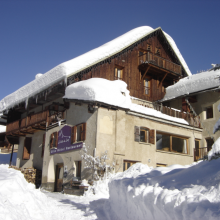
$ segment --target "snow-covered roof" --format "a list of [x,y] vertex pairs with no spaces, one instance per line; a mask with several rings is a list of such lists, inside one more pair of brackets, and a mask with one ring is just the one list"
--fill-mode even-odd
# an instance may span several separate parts
[[164,101],[176,98],[176,97],[188,95],[192,93],[200,92],[201,91],[215,88],[220,86],[220,70],[210,70],[212,71],[208,71],[200,73],[195,74],[184,78],[180,80],[175,84],[166,88],[166,94],[163,99],[162,101]]
[[169,116],[151,108],[149,108],[135,104],[131,102],[131,98],[129,94],[130,93],[127,89],[127,84],[123,81],[120,80],[110,81],[106,79],[98,78],[92,78],[87,80],[82,81],[69,85],[66,89],[64,98],[69,99],[91,101],[95,101],[105,103],[117,107],[124,108],[131,111],[162,119],[168,120],[174,122],[185,124],[189,124],[183,119],[178,118]]
[[[29,97],[35,96],[38,93],[44,90],[51,85],[79,72],[80,71],[98,63],[114,55],[133,44],[139,40],[147,36],[153,32],[159,29],[154,29],[148,26],[143,26],[134,29],[101,46],[71,60],[65,62],[57,66],[51,70],[42,75],[38,75],[33,81],[22,87],[13,93],[7,96],[0,101],[0,113],[7,109],[23,101],[27,101]],[[183,67],[188,75],[192,75],[186,63],[181,54],[174,41],[167,33],[163,32],[170,45],[176,54]]]

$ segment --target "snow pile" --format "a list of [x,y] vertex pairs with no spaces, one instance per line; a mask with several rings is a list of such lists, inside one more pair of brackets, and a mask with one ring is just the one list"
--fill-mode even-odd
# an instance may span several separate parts
[[[82,70],[87,68],[99,62],[108,58],[126,48],[154,31],[154,29],[148,26],[143,26],[134,29],[105,44],[82,55],[61,64],[44,74],[43,75],[37,74],[34,80],[6,97],[0,101],[0,113],[7,109],[14,106],[19,103],[23,101],[27,102],[28,98],[33,96],[49,87],[50,85],[54,84],[67,77],[75,74]],[[169,35],[164,32],[165,35],[172,47],[182,64],[188,75],[192,75],[189,69],[177,47],[173,39]]]
[[213,71],[208,71],[192,75],[184,78],[180,80],[175,84],[166,88],[166,94],[163,99],[164,101],[167,100],[177,97],[190,94],[191,93],[202,91],[204,90],[213,88],[218,87],[220,86],[220,70],[215,70],[217,71],[211,70]]
[[210,161],[213,157],[217,156],[215,155],[220,153],[220,136],[214,143],[212,146],[212,148],[208,153],[208,158]]
[[93,101],[97,101],[116,106],[119,106],[125,108],[129,108],[131,104],[131,100],[130,98],[129,91],[125,88],[127,88],[127,84],[123,81],[119,80],[111,81],[105,79],[99,78],[94,78],[86,80],[80,82],[69,85],[66,89],[64,98],[71,99],[75,99]]
[[92,78],[87,80],[82,81],[69,85],[66,89],[64,98],[69,99],[73,99],[91,101],[96,101],[105,103],[114,106],[124,108],[137,113],[140,113],[155,117],[162,118],[167,120],[176,122],[184,124],[189,124],[183,119],[178,118],[169,116],[151,108],[149,108],[135,104],[131,103],[131,98],[129,94],[130,93],[127,89],[127,84],[123,81],[119,80],[111,81],[105,79],[99,78]]
[[0,125],[0,133],[6,132],[6,126]]
[[[109,189],[110,195],[109,202],[105,208],[109,214],[111,211],[111,219],[115,219],[119,220],[130,219],[173,220],[173,219],[184,220],[210,220],[219,219],[220,215],[220,173],[219,169],[220,163],[220,159],[217,160],[205,161],[189,166],[174,165],[169,167],[161,167],[150,170],[144,174],[133,176],[133,166],[126,171],[124,175],[118,176],[109,183]],[[129,172],[131,177],[127,178]],[[136,164],[137,167],[141,165]]]
[[57,202],[50,198],[49,198],[43,193],[39,190],[37,190],[33,184],[27,182],[24,178],[23,174],[19,171],[13,169],[9,169],[7,165],[0,165],[0,174],[1,172],[0,179],[0,219],[26,220],[27,219],[37,220],[50,219],[62,219],[62,210],[57,209]]

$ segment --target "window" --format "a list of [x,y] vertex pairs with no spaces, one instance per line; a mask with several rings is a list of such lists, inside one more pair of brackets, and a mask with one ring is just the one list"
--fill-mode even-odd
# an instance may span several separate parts
[[148,51],[152,51],[152,46],[149,44],[147,44],[147,49]]
[[23,160],[27,160],[30,159],[30,153],[31,149],[32,139],[31,137],[26,137],[24,141],[23,156]]
[[213,107],[211,106],[209,107],[207,107],[206,110],[206,119],[213,118]]
[[158,163],[157,162],[156,167],[166,167],[168,165],[164,164]]
[[81,141],[85,141],[86,137],[86,123],[83,123],[72,127],[71,136],[71,143],[73,143]]
[[156,136],[156,144],[157,150],[169,151],[174,152],[187,154],[188,152],[188,139],[181,137],[179,137],[167,134],[161,133],[157,133]]
[[55,132],[51,134],[50,141],[50,148],[57,148],[58,142],[58,132]]
[[207,146],[207,151],[210,151],[212,148],[212,144],[213,146],[214,142],[212,138],[206,138]]
[[144,81],[144,94],[150,96],[150,95],[151,91],[150,93],[151,87],[151,82],[150,78],[145,78]]
[[195,139],[195,143],[194,156],[194,160],[197,161],[200,157],[200,140]]
[[134,164],[138,162],[134,161],[130,161],[124,160],[123,165],[123,171],[125,171],[126,170]]
[[43,136],[42,149],[41,157],[45,156],[44,155],[45,143],[45,139],[46,135],[44,134]]
[[134,138],[135,142],[142,142],[154,144],[155,143],[154,138],[155,140],[154,130],[150,130],[150,129],[145,127],[141,127],[135,126],[134,129]]
[[161,55],[161,49],[157,47],[155,49],[155,54],[160,55]]
[[123,67],[121,67],[117,66],[116,68],[115,66],[115,80],[122,80],[123,78]]

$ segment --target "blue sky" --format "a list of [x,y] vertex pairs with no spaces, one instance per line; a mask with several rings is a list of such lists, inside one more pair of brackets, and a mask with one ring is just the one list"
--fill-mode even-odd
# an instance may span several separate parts
[[44,73],[61,63],[82,54],[103,44],[121,35],[134,28],[145,25],[154,28],[160,27],[174,39],[177,45],[192,73],[211,68],[211,63],[220,63],[220,30],[219,26],[220,16],[220,0],[214,0],[205,1],[183,0],[168,1],[126,0],[49,0],[0,0],[0,25],[1,29],[0,42],[0,78],[1,82],[0,93],[0,100],[6,96],[34,79],[37,73]]

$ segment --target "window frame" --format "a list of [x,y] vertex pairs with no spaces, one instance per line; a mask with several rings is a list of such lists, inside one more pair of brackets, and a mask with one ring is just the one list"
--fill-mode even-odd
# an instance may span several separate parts
[[[72,144],[78,142],[82,142],[86,140],[86,123],[82,123],[78,124],[72,127],[71,130],[71,142]],[[79,127],[80,132],[80,136],[77,131],[78,129]]]
[[[152,84],[151,86],[152,82],[152,78],[148,76],[145,76],[144,81],[143,79],[144,86],[143,84],[144,88],[144,95],[150,97],[151,97],[152,90],[151,92]],[[145,86],[146,82],[147,79],[148,83],[148,87]],[[148,91],[147,95],[146,93],[146,87]]]
[[[117,80],[123,80],[124,76],[124,67],[117,65],[115,65],[114,72],[114,79]],[[118,76],[118,71],[120,70],[121,77]]]
[[[123,171],[125,171],[129,168],[136,163],[138,163],[138,161],[124,160],[123,161]],[[132,164],[128,167],[127,168],[128,163],[130,163]]]
[[[135,142],[144,143],[151,144],[155,144],[155,130],[153,129],[149,129],[148,127],[140,126],[134,126],[134,140]],[[141,129],[142,130],[147,130],[148,132],[148,139],[147,137],[148,141],[147,139],[148,142],[142,142],[140,136]]]
[[[169,150],[157,149],[157,139],[156,141],[156,151],[170,152],[175,153],[187,155],[189,155],[189,138],[177,135],[173,135],[165,132],[156,131],[156,138],[157,138],[157,134],[164,135],[170,136],[169,137],[169,141],[170,147],[169,145]],[[186,151],[188,152],[184,153],[173,150],[173,142],[172,138],[174,138],[172,137],[182,139],[186,141]]]

